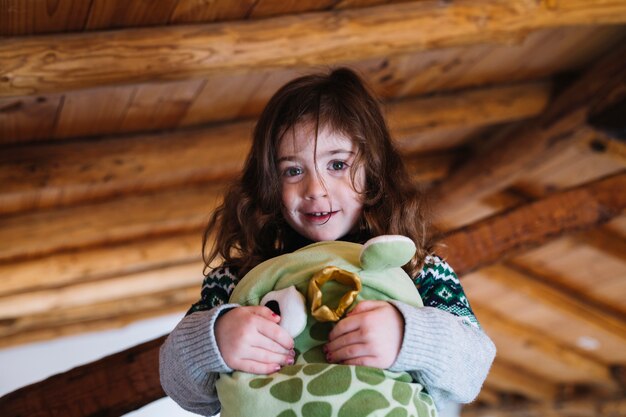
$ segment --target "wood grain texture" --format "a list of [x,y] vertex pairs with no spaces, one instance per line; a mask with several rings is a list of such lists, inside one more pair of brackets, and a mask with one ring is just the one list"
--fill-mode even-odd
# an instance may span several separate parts
[[[166,315],[175,314],[181,315],[185,313],[193,302],[197,301],[197,288],[193,288],[193,297],[189,294],[187,298],[179,304],[175,303],[175,296],[179,295],[180,290],[173,294],[162,296],[155,296],[154,301],[161,302],[161,306],[155,310],[146,307],[147,303],[142,303],[142,299],[129,299],[108,303],[106,308],[119,309],[119,316],[114,312],[107,314],[106,310],[101,310],[102,305],[95,305],[90,309],[82,309],[86,316],[74,315],[74,309],[55,312],[49,316],[38,315],[8,321],[13,329],[20,329],[15,333],[11,330],[0,339],[0,349],[8,348],[33,343],[49,341],[59,338],[78,335],[82,333],[106,331],[123,328],[139,321],[152,319]],[[129,309],[123,309],[126,304],[137,302],[140,308],[135,314]],[[6,325],[0,324],[0,333],[4,333]],[[41,322],[49,322],[49,327],[40,327]],[[90,315],[104,315],[104,317],[91,319]],[[59,322],[50,320],[62,316]],[[191,294],[191,290],[186,290]]]
[[105,203],[79,206],[0,218],[0,260],[4,262],[43,256],[53,253],[103,245],[120,243],[137,239],[170,234],[176,234],[194,231],[200,232],[205,225],[210,212],[214,209],[221,196],[222,185],[201,185],[166,192],[156,195],[150,194],[113,200]]
[[481,276],[505,286],[509,287],[517,292],[544,304],[548,304],[556,311],[563,312],[574,318],[578,322],[583,322],[589,325],[603,330],[626,343],[626,316],[616,317],[609,312],[594,306],[584,300],[560,291],[547,283],[540,277],[534,277],[513,267],[505,265],[492,265],[480,271]]
[[454,94],[442,94],[420,99],[405,99],[389,102],[386,106],[387,119],[395,134],[399,136],[418,133],[422,131],[435,131],[441,129],[481,126],[513,121],[539,115],[548,104],[550,97],[550,83],[544,82],[515,84],[488,88],[468,90]]
[[[465,293],[473,303],[486,306],[506,318],[532,329],[536,329],[539,334],[546,334],[557,343],[570,349],[579,352],[599,362],[607,364],[618,364],[626,361],[626,353],[624,349],[624,321],[619,319],[587,302],[560,292],[556,294],[545,289],[546,285],[536,285],[536,281],[530,277],[496,264],[465,276]],[[604,317],[610,319],[608,323],[602,322]],[[587,308],[591,317],[586,317]]]
[[547,334],[540,333],[535,329],[514,321],[505,317],[481,303],[472,302],[472,307],[485,331],[492,338],[498,349],[498,357],[507,362],[516,364],[520,367],[531,369],[534,373],[549,381],[558,382],[579,382],[591,380],[595,382],[611,388],[618,388],[612,377],[608,365],[587,356],[570,347],[558,343]]
[[[626,255],[626,244],[624,238],[602,227],[596,229],[576,234],[559,239],[516,257],[510,261],[517,269],[538,277],[556,287],[562,292],[578,297],[617,317],[622,316],[626,321],[626,306],[622,302],[626,289],[626,266],[623,259]],[[590,276],[593,276],[593,285],[589,285]]]
[[81,31],[84,27],[88,16],[91,0],[61,0],[53,1],[31,0],[0,0],[0,36],[12,36],[38,34],[71,31]]
[[508,404],[502,403],[492,406],[477,406],[471,405],[463,409],[462,417],[481,417],[486,415],[496,417],[566,417],[570,416],[583,417],[618,417],[623,415],[626,411],[626,400],[623,395],[613,396],[599,395],[595,397],[588,394],[577,395],[578,398],[559,399],[559,400],[543,402],[523,401],[512,401]]
[[0,297],[13,294],[18,294],[31,291],[54,290],[61,287],[152,270],[162,267],[192,262],[201,260],[201,237],[198,232],[153,238],[125,243],[55,254],[26,261],[0,264],[0,274],[3,278],[0,290]]
[[148,296],[125,297],[91,305],[66,308],[44,313],[7,319],[0,321],[0,347],[4,348],[39,341],[48,340],[73,334],[118,328],[129,325],[139,320],[149,319],[175,313],[182,314],[186,312],[193,303],[198,301],[199,297],[200,280],[193,285],[185,288],[177,288],[173,290],[153,293]]
[[41,382],[15,391],[0,398],[0,407],[5,415],[16,417],[35,417],[59,415],[69,416],[119,416],[136,409],[165,395],[159,383],[158,364],[158,349],[165,337],[160,337],[116,354],[108,356],[100,360],[51,377]]
[[489,264],[499,261],[522,251],[547,243],[552,239],[566,234],[596,227],[622,214],[626,207],[626,174],[623,172],[607,178],[595,181],[573,189],[557,193],[543,199],[530,203],[457,230],[443,239],[445,253],[447,258],[454,259],[455,270],[461,274],[465,274]]
[[0,199],[3,213],[30,211],[34,208],[58,207],[136,193],[170,189],[200,182],[209,182],[233,177],[242,168],[245,156],[249,150],[252,124],[248,122],[224,125],[205,130],[181,131],[171,134],[137,136],[43,145],[8,149],[0,158],[1,174]]
[[[382,58],[349,64],[369,82],[374,92],[382,98],[414,97],[435,92],[439,94],[478,86],[546,79],[552,74],[575,71],[595,60],[621,39],[626,39],[626,25],[546,29],[532,33],[521,45],[475,45],[464,48],[448,48],[383,59]],[[204,79],[204,86],[187,110],[179,126],[189,126],[257,117],[270,96],[282,85],[297,76],[312,72],[311,67],[275,70],[260,70],[248,73],[215,74]],[[48,131],[48,139],[103,135],[112,132],[123,134],[122,125],[131,125],[138,131],[153,131],[153,125],[138,123],[149,120],[136,112],[137,121],[129,115],[109,120],[104,109],[100,110],[103,102],[109,106],[108,111],[127,108],[136,90],[136,84],[115,88],[117,94],[104,94],[110,88],[68,92],[63,95],[68,105],[60,110],[56,131]],[[11,135],[0,135],[4,144],[30,140],[29,133],[32,129],[32,122],[43,124],[55,124],[54,114],[40,115],[37,120],[21,118],[18,110],[10,115],[14,125]],[[169,97],[157,93],[167,91],[169,84],[176,85],[180,82],[154,83],[141,84],[141,88],[152,101],[142,100],[143,107],[164,109],[163,103],[171,102]],[[450,143],[444,131],[419,133],[419,150],[436,149],[441,140]],[[14,101],[33,99],[29,95],[4,100]],[[55,94],[38,95],[52,102]],[[79,105],[72,106],[76,96],[83,96]],[[70,112],[72,117],[65,117],[65,111]],[[166,115],[164,119],[174,121]]]
[[125,117],[127,107],[136,93],[136,87],[111,87],[111,88],[82,91],[78,91],[71,94],[64,94],[63,105],[58,114],[54,131],[51,136],[55,138],[63,138],[81,136],[90,136],[97,132],[101,134],[109,134],[117,132]]
[[0,98],[0,146],[9,143],[36,140],[48,140],[54,131],[58,116],[63,107],[64,96],[57,94],[45,96],[33,96],[14,98]]
[[550,104],[542,115],[533,123],[526,124],[522,130],[487,150],[467,164],[459,168],[439,189],[441,197],[435,208],[449,216],[468,201],[478,199],[504,189],[511,184],[527,170],[534,168],[556,156],[573,143],[590,140],[595,135],[595,131],[587,126],[586,121],[592,112],[626,95],[626,62],[623,58],[626,54],[626,46],[622,46],[597,63]]
[[205,0],[179,0],[170,18],[170,24],[181,23],[187,23],[208,22],[234,20],[245,19],[248,14],[250,9],[256,2],[256,0],[244,0],[240,1],[222,0],[217,0],[208,2]]
[[265,19],[252,22],[152,29],[124,30],[108,33],[91,33],[68,36],[7,39],[0,42],[0,59],[7,63],[0,73],[0,96],[10,96],[76,89],[98,86],[200,77],[220,71],[248,71],[252,69],[290,67],[336,63],[428,49],[473,44],[481,42],[509,42],[531,31],[554,26],[592,24],[617,24],[626,21],[626,4],[619,0],[582,4],[560,3],[554,7],[524,0],[508,1],[492,0],[481,2],[453,2],[444,6],[436,2],[418,2],[334,12],[324,12]]
[[520,368],[509,365],[500,360],[496,359],[491,368],[486,381],[491,387],[497,387],[499,390],[511,393],[515,393],[524,395],[534,400],[545,401],[553,399],[556,394],[558,389],[557,384],[548,382],[540,378],[536,375],[526,372]]
[[91,0],[91,6],[88,18],[85,27],[86,30],[109,29],[121,27],[136,26],[150,26],[164,24],[168,22],[172,13],[177,5],[178,0],[161,0],[157,2],[151,1],[125,0]]
[[61,310],[106,302],[127,297],[145,296],[149,297],[154,293],[162,292],[187,287],[201,282],[204,263],[200,261],[190,263],[163,267],[153,270],[118,276],[112,278],[90,282],[80,283],[55,289],[54,291],[42,290],[0,297],[0,319],[11,319],[16,317],[41,314],[47,311]]
[[[164,189],[201,181],[212,181],[234,177],[241,168],[249,148],[252,134],[252,122],[240,122],[199,129],[152,135],[118,137],[6,148],[0,158],[0,214],[23,212],[40,208],[58,207],[120,195]],[[548,100],[549,85],[545,83],[529,83],[521,85],[472,90],[434,97],[405,99],[391,104],[388,109],[391,130],[396,135],[399,148],[403,150],[428,149],[425,144],[430,131],[446,131],[445,126],[460,126],[470,119],[473,126],[481,126],[529,117],[540,113]],[[139,93],[133,95],[125,112],[115,111],[118,126],[144,125],[153,118],[154,124],[166,127],[168,118],[178,120],[176,108],[185,108],[187,99],[176,100],[182,94],[192,93],[194,87],[177,94],[172,87],[170,96],[174,98],[155,103],[150,100],[144,105]],[[407,160],[417,181],[428,182],[441,179],[449,173],[453,159],[450,153],[432,154]],[[134,110],[143,115],[143,122],[132,116]],[[461,116],[462,109],[466,109],[466,116]],[[73,108],[80,109],[79,102]],[[112,106],[103,106],[103,111]]]

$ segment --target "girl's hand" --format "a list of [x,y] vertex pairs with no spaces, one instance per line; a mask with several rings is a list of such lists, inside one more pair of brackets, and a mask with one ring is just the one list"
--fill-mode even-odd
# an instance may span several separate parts
[[325,352],[329,363],[340,363],[348,365],[357,365],[374,367],[384,369],[389,368],[395,361],[400,350],[404,335],[404,320],[399,311],[392,305],[384,301],[362,301],[336,325],[329,335],[329,343],[325,345]]
[[215,326],[215,335],[218,347],[226,364],[232,369],[255,374],[268,374],[278,371],[282,365],[292,364],[294,360],[294,341],[283,328],[278,325],[280,317],[272,312],[269,308],[262,306],[245,306],[232,309],[217,319]]

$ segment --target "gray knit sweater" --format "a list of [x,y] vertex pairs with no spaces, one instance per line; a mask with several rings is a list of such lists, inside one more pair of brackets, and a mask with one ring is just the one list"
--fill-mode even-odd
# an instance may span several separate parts
[[[425,307],[418,309],[400,302],[392,302],[404,317],[405,327],[403,343],[398,356],[390,371],[409,371],[414,378],[424,386],[440,409],[447,402],[468,403],[477,396],[495,356],[495,347],[487,335],[481,330],[471,309],[457,277],[446,262],[437,257],[430,257],[421,272],[415,279]],[[166,393],[183,408],[192,412],[207,416],[216,415],[220,410],[220,405],[214,385],[221,372],[233,372],[225,363],[219,351],[214,334],[214,325],[221,312],[238,305],[224,303],[238,281],[237,277],[226,268],[217,268],[204,279],[201,300],[192,306],[188,314],[171,333],[160,350],[160,373],[161,383]]]

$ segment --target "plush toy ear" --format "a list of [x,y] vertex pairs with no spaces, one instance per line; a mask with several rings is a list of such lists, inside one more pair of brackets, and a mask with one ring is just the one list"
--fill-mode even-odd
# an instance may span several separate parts
[[399,235],[383,235],[371,239],[366,242],[361,252],[360,259],[362,269],[367,270],[381,270],[393,267],[400,267],[406,264],[414,256],[416,249],[414,242],[407,237]]

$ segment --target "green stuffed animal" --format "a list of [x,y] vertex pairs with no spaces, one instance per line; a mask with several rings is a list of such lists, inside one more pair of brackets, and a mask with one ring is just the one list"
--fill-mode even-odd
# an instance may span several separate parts
[[[395,416],[436,417],[437,413],[431,397],[423,391],[423,386],[413,381],[409,374],[359,366],[332,364],[327,363],[322,349],[334,322],[362,300],[397,300],[416,307],[424,306],[412,280],[401,267],[415,254],[415,244],[407,237],[386,235],[371,239],[364,245],[338,241],[314,243],[294,252],[265,261],[244,276],[231,295],[230,302],[242,305],[267,305],[281,315],[281,324],[294,338],[297,355],[295,363],[269,375],[256,375],[236,371],[231,374],[221,374],[216,386],[222,408],[221,417],[257,416],[270,417],[334,417]],[[305,305],[304,294],[309,302]]]

